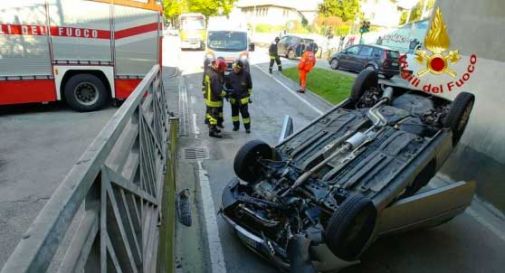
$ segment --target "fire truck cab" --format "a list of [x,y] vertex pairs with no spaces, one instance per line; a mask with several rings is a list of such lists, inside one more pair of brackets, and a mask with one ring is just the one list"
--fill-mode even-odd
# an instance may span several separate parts
[[142,2],[130,0],[19,0],[4,2],[0,8],[0,105],[58,101],[65,100],[71,108],[80,111],[92,111],[102,108],[110,99],[125,100],[154,64],[161,64],[162,46],[162,7],[159,0],[147,0]]

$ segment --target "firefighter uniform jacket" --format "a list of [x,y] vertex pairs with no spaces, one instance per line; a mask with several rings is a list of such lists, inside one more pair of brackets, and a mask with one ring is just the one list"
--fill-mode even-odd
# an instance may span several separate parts
[[272,42],[272,43],[269,48],[269,56],[274,57],[278,57],[278,49],[277,44],[276,42]]
[[235,103],[235,101],[240,102],[240,104],[247,104],[249,101],[249,97],[251,94],[252,86],[252,82],[251,77],[249,72],[243,69],[238,73],[231,72],[229,86],[231,89],[230,95],[232,99],[231,103]]
[[208,68],[204,75],[203,82],[203,93],[205,100],[207,106],[212,107],[221,107],[223,104],[222,99],[225,94],[222,87],[223,83],[223,80],[221,76],[218,72],[211,68]]

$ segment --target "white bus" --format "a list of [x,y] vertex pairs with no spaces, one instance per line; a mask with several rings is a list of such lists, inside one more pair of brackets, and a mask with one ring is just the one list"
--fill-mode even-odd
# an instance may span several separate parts
[[76,111],[91,111],[99,109],[112,99],[125,100],[154,64],[161,64],[162,46],[162,6],[160,0],[146,0],[142,1],[124,0],[18,0],[14,1],[2,1],[0,8],[0,105],[41,102],[45,103],[55,101],[64,100]]

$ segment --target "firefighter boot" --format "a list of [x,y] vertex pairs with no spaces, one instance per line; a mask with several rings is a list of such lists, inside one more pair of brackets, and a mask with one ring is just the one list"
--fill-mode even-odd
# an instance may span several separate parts
[[210,128],[209,132],[209,136],[212,137],[218,138],[222,138],[222,137],[219,133],[216,127],[214,127],[214,126]]

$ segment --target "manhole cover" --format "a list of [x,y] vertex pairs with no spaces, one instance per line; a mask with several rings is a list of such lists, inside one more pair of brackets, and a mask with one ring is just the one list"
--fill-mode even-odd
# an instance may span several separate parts
[[206,148],[200,147],[187,147],[189,148],[184,148],[184,159],[189,160],[197,160],[208,159],[208,152]]

